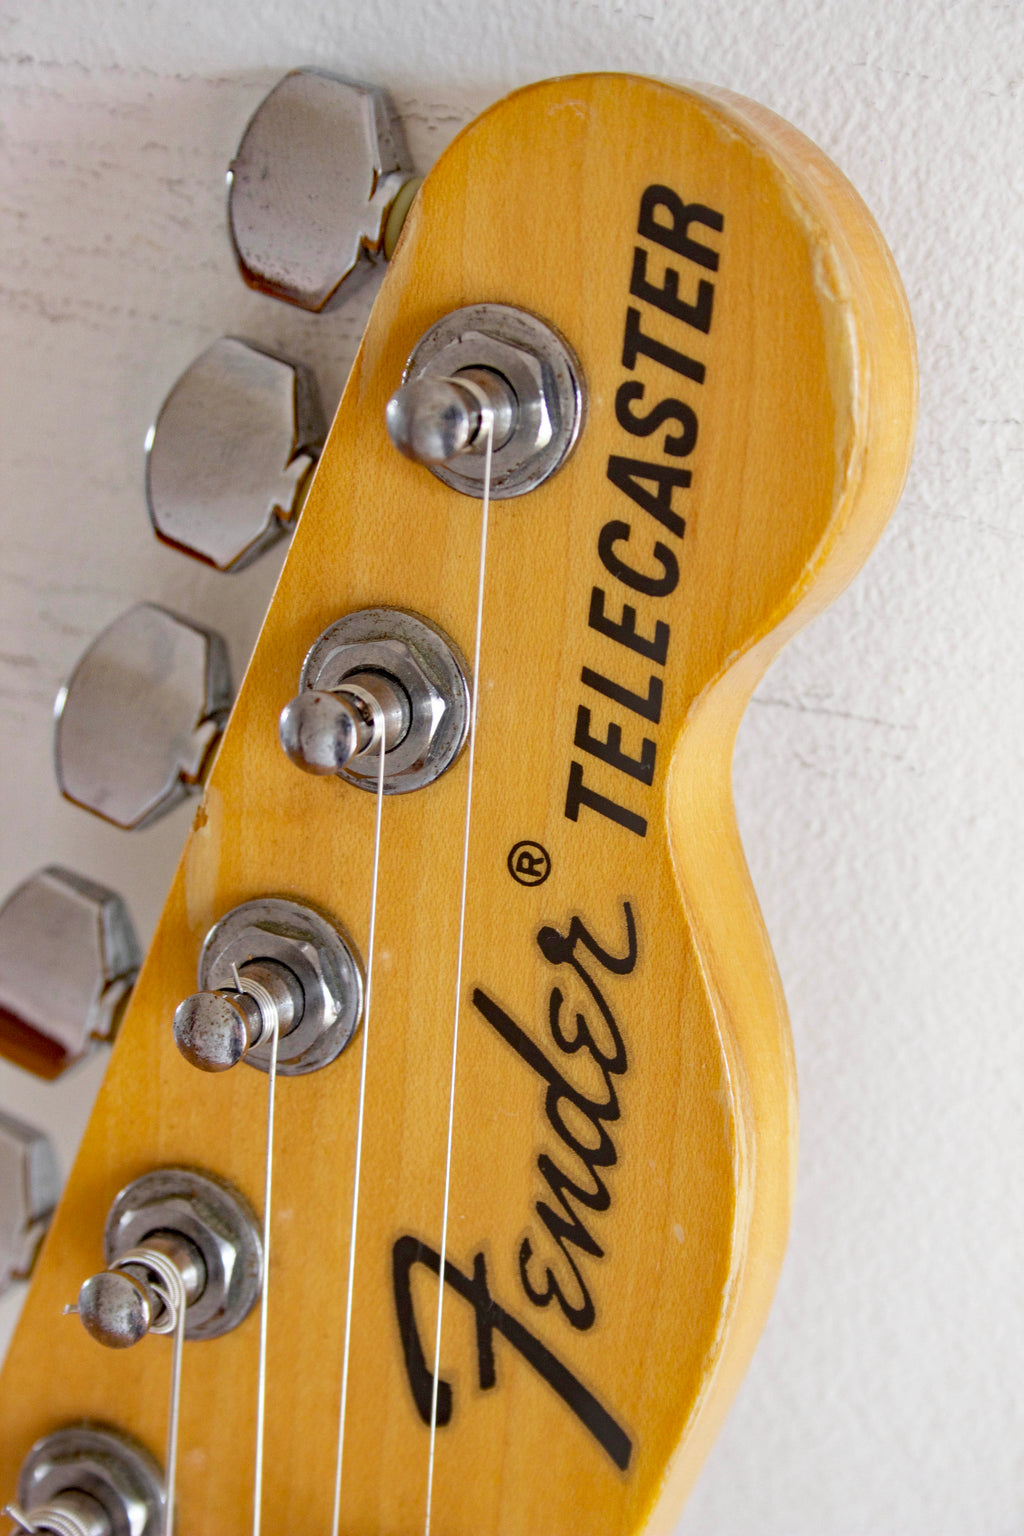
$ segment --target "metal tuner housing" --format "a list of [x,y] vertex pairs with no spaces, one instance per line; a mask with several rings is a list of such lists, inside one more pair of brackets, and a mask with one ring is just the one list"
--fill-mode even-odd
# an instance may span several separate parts
[[17,1488],[19,1524],[30,1530],[80,1536],[162,1536],[167,1495],[161,1470],[149,1453],[129,1436],[112,1428],[89,1423],[61,1428],[36,1442],[20,1468]]
[[29,877],[10,894],[0,909],[0,1054],[40,1077],[55,1078],[83,1057],[98,1043],[113,1040],[142,958],[128,909],[116,892],[61,866],[48,866]]
[[286,75],[259,106],[248,123],[229,173],[229,227],[243,280],[260,291],[317,313],[333,307],[363,274],[390,257],[420,180],[414,177],[401,126],[389,98],[382,90],[317,69],[303,68]]
[[242,904],[222,917],[207,934],[198,965],[199,991],[179,1005],[174,1018],[174,1036],[179,1049],[190,1063],[206,1071],[222,1071],[241,1062],[266,1072],[271,1065],[271,1028],[278,1031],[277,1070],[282,1075],[302,1075],[332,1063],[349,1042],[361,1017],[363,992],[362,973],[353,949],[338,927],[319,912],[290,900],[268,897]]
[[218,634],[153,604],[143,603],[129,610],[102,632],[84,653],[56,702],[55,756],[58,785],[65,798],[125,830],[148,826],[198,789],[227,719],[232,697],[227,647]]
[[49,1138],[43,1132],[7,1113],[0,1112],[0,1296],[15,1282],[28,1277],[59,1196],[60,1180],[55,1151]]
[[470,711],[468,669],[456,646],[439,629],[418,615],[395,609],[374,608],[350,613],[324,630],[308,652],[301,671],[299,693],[282,711],[280,730],[282,746],[295,765],[314,774],[332,773],[357,787],[376,793],[379,774],[379,744],[372,722],[382,725],[385,751],[383,790],[388,796],[421,789],[440,776],[455,761],[467,737]]
[[205,350],[176,381],[161,408],[146,441],[146,498],[153,529],[161,540],[220,570],[233,573],[243,569],[296,524],[325,436],[325,422],[315,378],[303,364],[236,338],[223,337]]
[[256,1218],[243,1196],[224,1181],[191,1168],[158,1168],[132,1182],[114,1199],[104,1228],[104,1253],[107,1270],[89,1278],[81,1288],[77,1313],[91,1336],[109,1348],[126,1348],[140,1341],[149,1332],[171,1332],[174,1319],[167,1319],[160,1285],[168,1262],[179,1271],[184,1299],[184,1338],[191,1340],[214,1340],[238,1326],[251,1311],[259,1295],[263,1272],[262,1242]]
[[582,371],[571,346],[549,324],[526,311],[506,305],[485,303],[458,309],[443,317],[422,336],[406,363],[401,387],[387,404],[386,421],[394,445],[407,456],[427,466],[441,481],[463,494],[482,497],[486,470],[484,411],[489,411],[493,425],[490,494],[495,499],[512,498],[536,489],[565,463],[579,436],[586,406]]

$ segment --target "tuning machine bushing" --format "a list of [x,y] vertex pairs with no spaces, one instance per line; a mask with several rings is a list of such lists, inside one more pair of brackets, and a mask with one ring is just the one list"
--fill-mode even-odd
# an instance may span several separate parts
[[333,773],[359,787],[375,793],[379,774],[378,739],[372,727],[375,720],[384,731],[384,794],[400,794],[425,787],[451,766],[465,742],[469,727],[470,697],[467,666],[454,644],[435,626],[417,615],[393,609],[368,609],[349,614],[324,630],[309,650],[301,671],[299,692],[282,713],[279,730],[285,752],[296,765],[314,774]]
[[135,1180],[116,1196],[103,1230],[106,1270],[87,1279],[80,1290],[77,1311],[90,1336],[107,1347],[122,1348],[137,1344],[148,1332],[171,1332],[176,1320],[167,1290],[168,1266],[177,1271],[184,1308],[184,1337],[192,1341],[217,1338],[240,1324],[250,1312],[260,1292],[263,1263],[262,1242],[254,1214],[242,1196],[225,1182],[188,1168],[157,1169]]
[[220,1072],[242,1061],[260,1070],[270,1070],[272,1031],[278,1030],[277,1071],[283,1075],[301,1075],[328,1065],[349,1044],[362,1012],[363,982],[360,968],[351,945],[335,925],[310,907],[278,898],[260,898],[233,909],[214,925],[203,944],[198,967],[199,991],[177,1007],[173,1024],[175,1041],[185,1058],[204,1071]]
[[459,309],[444,316],[422,336],[406,363],[401,386],[388,402],[385,420],[394,445],[407,456],[423,464],[449,487],[477,498],[483,494],[486,469],[484,413],[490,414],[492,443],[489,485],[493,499],[508,499],[534,490],[560,468],[575,446],[582,424],[585,402],[582,370],[570,346],[550,325],[524,310],[505,305],[486,303]]
[[104,1426],[84,1424],[65,1427],[35,1442],[20,1469],[17,1488],[17,1504],[6,1509],[22,1530],[56,1536],[162,1536],[167,1495],[160,1468],[146,1450],[125,1434]]

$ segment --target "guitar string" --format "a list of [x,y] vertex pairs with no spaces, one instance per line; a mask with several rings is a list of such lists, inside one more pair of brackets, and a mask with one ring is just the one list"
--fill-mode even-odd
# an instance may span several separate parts
[[158,1252],[147,1253],[147,1266],[157,1271],[161,1284],[154,1284],[154,1289],[164,1304],[167,1315],[165,1322],[152,1328],[155,1333],[173,1332],[173,1345],[169,1402],[165,1475],[167,1492],[164,1519],[164,1536],[173,1536],[176,1510],[176,1472],[179,1437],[179,1415],[184,1335],[188,1300],[183,1277],[177,1266]]
[[279,1033],[276,1017],[269,1037],[270,1057],[268,1080],[264,1205],[263,1234],[263,1281],[261,1297],[256,1427],[256,1447],[254,1475],[252,1536],[260,1536],[261,1521],[265,1424],[267,1332],[270,1260],[271,1214],[274,1119]]
[[374,730],[379,744],[379,753],[366,966],[366,982],[362,1024],[361,1058],[350,1235],[345,1324],[332,1525],[332,1536],[339,1536],[343,1461],[349,1375],[358,1208],[360,1194],[370,1016],[371,1007],[385,765],[384,711],[368,693],[363,696],[373,711]]
[[470,835],[477,725],[484,588],[490,505],[494,418],[490,407],[483,407],[481,413],[481,431],[486,433],[475,632],[471,687],[467,779],[463,842],[462,869],[449,1101],[438,1295],[432,1386],[424,1536],[430,1536],[434,1481],[445,1262],[450,1201],[455,1098],[468,881]]
[[176,1471],[178,1447],[179,1411],[185,1317],[186,1308],[183,1303],[178,1309],[174,1334],[169,1415],[168,1422],[168,1444],[166,1461],[167,1497],[165,1520],[165,1536],[174,1536],[176,1489]]

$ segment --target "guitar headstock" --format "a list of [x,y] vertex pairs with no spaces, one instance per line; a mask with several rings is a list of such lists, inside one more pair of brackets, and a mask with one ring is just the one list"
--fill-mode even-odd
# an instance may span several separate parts
[[[37,1438],[83,1419],[116,1426],[160,1459],[166,1430],[168,1345],[147,1338],[127,1362],[60,1313],[97,1269],[119,1190],[162,1169],[201,1169],[263,1209],[266,1076],[246,1065],[204,1075],[175,1047],[174,1013],[199,988],[227,995],[250,960],[265,968],[229,1005],[242,1048],[259,1052],[260,988],[298,1016],[317,992],[330,1025],[349,1007],[349,1028],[308,1040],[277,1088],[270,1260],[266,1274],[264,1526],[331,1529],[357,1152],[360,1160],[340,1529],[382,1536],[423,1530],[428,1486],[439,1534],[668,1530],[754,1348],[782,1257],[793,1177],[794,1081],[784,1004],[736,833],[730,786],[731,749],[744,704],[778,647],[859,568],[899,494],[911,450],[915,385],[910,317],[886,247],[855,193],[815,147],[763,109],[726,95],[601,74],[534,85],[490,109],[446,151],[414,200],[314,481],[0,1381],[0,1493],[8,1498]],[[257,1414],[261,1307],[184,1349],[177,1493],[181,1526],[226,1536],[250,1518]],[[333,728],[364,754],[327,773],[302,773],[280,746],[278,717],[298,699],[292,754],[314,767],[308,693],[338,698]],[[397,754],[413,727],[427,734],[382,805],[373,965],[367,963],[376,817],[374,731],[383,719]],[[396,452],[385,425],[388,402],[426,377],[444,385],[392,406],[391,428],[415,456],[448,408],[440,473]],[[527,416],[544,472],[503,475],[502,410],[510,443]],[[480,500],[488,456],[469,452],[494,422],[485,559]],[[439,1291],[445,1304],[436,1395],[433,1362]],[[273,965],[295,974],[310,966],[297,1003]],[[356,1025],[372,981],[371,1029]]]

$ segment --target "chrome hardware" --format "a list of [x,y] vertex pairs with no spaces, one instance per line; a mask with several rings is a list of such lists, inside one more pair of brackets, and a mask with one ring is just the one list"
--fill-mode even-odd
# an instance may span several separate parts
[[259,1294],[262,1277],[262,1243],[254,1215],[240,1194],[213,1176],[182,1168],[165,1168],[143,1175],[117,1194],[104,1228],[104,1251],[107,1271],[89,1278],[81,1288],[77,1310],[86,1329],[99,1343],[116,1348],[129,1347],[150,1332],[167,1333],[174,1327],[173,1307],[168,1305],[171,1283],[178,1284],[169,1267],[176,1271],[185,1305],[184,1338],[192,1340],[216,1339],[238,1325],[249,1314]]
[[386,754],[393,752],[407,735],[412,715],[409,696],[398,682],[382,673],[362,672],[350,675],[331,692],[306,688],[283,709],[279,723],[280,741],[289,759],[305,771],[318,775],[339,774],[353,758],[372,752],[376,758],[382,733]]
[[203,774],[225,725],[232,698],[226,643],[216,633],[154,605],[145,602],[128,611],[106,629],[85,652],[56,702],[55,756],[59,788],[66,798],[124,829],[138,829],[150,824],[200,788]]
[[[361,788],[376,792],[378,772],[376,742],[342,722],[342,715],[359,712],[348,705],[356,691],[369,692],[385,713],[385,757],[384,793],[396,794],[418,789],[433,781],[453,763],[465,740],[469,721],[469,688],[465,663],[452,643],[424,619],[396,609],[369,609],[350,614],[328,627],[313,644],[302,666],[299,695],[283,710],[280,729],[283,748],[297,765],[313,773],[334,773]],[[364,732],[374,715],[363,721]]]
[[14,1520],[18,1529],[32,1536],[112,1536],[112,1526],[103,1507],[89,1495],[74,1490],[57,1496],[52,1503],[27,1512],[14,1505],[6,1506],[4,1512]]
[[26,1531],[51,1533],[55,1536],[161,1536],[167,1495],[160,1470],[150,1454],[128,1436],[108,1428],[87,1424],[60,1429],[35,1443],[19,1471],[16,1505],[6,1510]]
[[174,1333],[182,1310],[188,1319],[188,1310],[204,1293],[207,1282],[206,1268],[198,1248],[179,1232],[156,1233],[147,1238],[144,1246],[128,1250],[111,1261],[109,1269],[86,1280],[80,1289],[77,1306],[65,1310],[76,1311],[91,1338],[109,1348],[127,1348],[139,1342],[149,1333]]
[[162,540],[224,571],[240,571],[295,525],[325,436],[325,424],[313,372],[298,363],[235,338],[222,338],[202,353],[178,379],[161,408],[146,442],[146,498],[154,530]]
[[178,1006],[172,1023],[177,1047],[191,1064],[213,1073],[235,1066],[249,1051],[269,1041],[276,1029],[282,1041],[304,1016],[304,997],[297,977],[285,967],[272,961],[253,961],[235,970],[235,988],[200,992]]
[[351,1040],[362,1009],[362,977],[354,953],[338,929],[316,911],[283,899],[267,898],[245,903],[224,916],[211,930],[204,943],[198,967],[199,992],[177,1007],[173,1026],[176,1045],[191,1063],[207,1071],[222,1071],[241,1061],[266,1072],[270,1064],[270,1038],[275,1022],[279,1030],[277,1069],[283,1075],[301,1075],[331,1063]]
[[463,453],[480,453],[486,449],[486,435],[481,431],[484,409],[491,413],[494,450],[505,445],[515,428],[518,414],[516,398],[507,382],[498,374],[477,367],[448,378],[421,375],[402,387],[386,404],[386,425],[394,446],[407,457],[429,467],[440,465]]
[[65,868],[50,866],[34,874],[12,893],[0,909],[0,1052],[40,1076],[54,1077],[87,1053],[95,1043],[112,1040],[142,959],[128,910],[118,894]]
[[477,304],[447,314],[424,334],[408,359],[401,387],[387,404],[387,426],[399,450],[422,463],[451,488],[476,497],[482,496],[485,466],[481,448],[478,390],[496,415],[491,470],[491,496],[498,499],[514,497],[535,489],[564,463],[578,438],[584,412],[583,372],[569,345],[549,325],[525,311],[499,304]]
[[317,313],[335,305],[341,286],[390,256],[416,187],[400,124],[384,91],[319,70],[302,68],[285,76],[257,109],[246,128],[228,175],[230,232],[243,278],[253,287]]
[[6,1113],[0,1111],[0,1295],[15,1282],[28,1277],[60,1192],[60,1178],[52,1142],[44,1133]]

